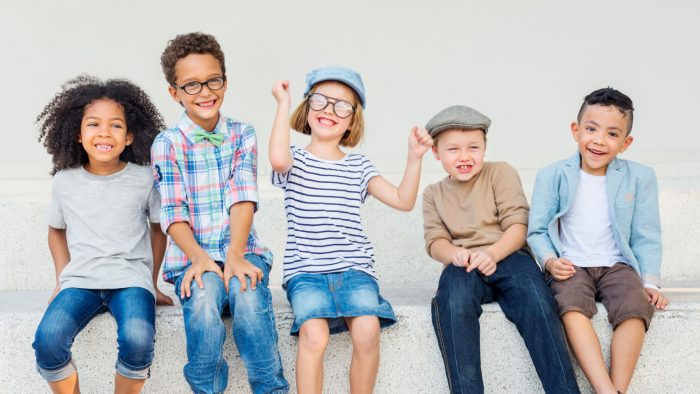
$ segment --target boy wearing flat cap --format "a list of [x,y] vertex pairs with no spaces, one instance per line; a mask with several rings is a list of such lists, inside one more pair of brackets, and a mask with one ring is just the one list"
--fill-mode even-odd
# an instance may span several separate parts
[[541,272],[526,246],[528,206],[518,174],[513,167],[503,162],[485,162],[486,137],[490,124],[490,119],[471,107],[453,106],[442,110],[427,123],[426,128],[434,140],[433,154],[441,163],[448,176],[439,182],[428,186],[423,193],[424,234],[426,251],[434,259],[444,264],[437,292],[432,302],[432,320],[444,362],[451,393],[484,393],[480,362],[480,332],[479,319],[482,304],[497,300],[507,318],[515,324],[524,340],[546,393],[579,393],[557,312],[555,302]]

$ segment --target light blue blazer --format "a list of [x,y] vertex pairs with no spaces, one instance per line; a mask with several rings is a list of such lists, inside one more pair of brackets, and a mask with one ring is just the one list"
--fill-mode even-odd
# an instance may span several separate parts
[[[662,251],[657,178],[652,168],[633,162],[616,158],[608,166],[606,173],[606,186],[610,218],[614,239],[626,261],[641,277],[644,284],[660,286],[660,270]],[[560,256],[562,251],[559,233],[559,218],[569,210],[575,198],[580,176],[580,157],[578,152],[567,160],[560,161],[546,167],[538,172],[533,192],[529,216],[528,243],[534,253],[541,263]]]

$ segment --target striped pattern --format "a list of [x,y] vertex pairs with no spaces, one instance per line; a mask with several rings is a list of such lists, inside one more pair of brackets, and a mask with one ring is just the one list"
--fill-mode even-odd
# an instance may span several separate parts
[[[257,149],[255,131],[251,125],[221,116],[214,132],[224,134],[224,141],[218,148],[206,139],[195,143],[194,132],[201,129],[185,113],[177,125],[160,133],[156,138],[151,149],[152,163],[157,186],[161,196],[161,226],[164,231],[174,222],[188,222],[198,243],[215,261],[224,261],[230,240],[229,208],[238,202],[247,201],[258,203],[257,183]],[[169,237],[163,268],[163,278],[172,283],[191,263],[182,250]],[[261,244],[252,228],[247,241],[245,253],[256,253],[272,264],[272,253]]]
[[272,184],[284,189],[288,232],[284,260],[284,284],[293,276],[304,273],[323,273],[342,272],[352,268],[363,271],[375,277],[373,247],[363,232],[360,217],[360,208],[367,196],[367,186],[370,179],[379,175],[369,160],[361,154],[350,154],[338,161],[323,160],[298,147],[291,147],[294,162],[293,167],[285,174],[272,172]]

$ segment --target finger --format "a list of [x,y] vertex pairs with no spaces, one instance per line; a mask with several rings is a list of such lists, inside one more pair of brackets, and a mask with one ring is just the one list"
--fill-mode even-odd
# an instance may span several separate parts
[[202,289],[204,288],[204,283],[203,285],[202,277],[203,273],[195,273],[194,278],[199,288]]
[[231,274],[227,272],[224,272],[223,279],[222,277],[224,284],[226,293],[228,294],[229,292],[229,283],[231,278]]
[[284,80],[283,82],[282,80],[282,86],[286,91],[289,87],[289,82],[288,80]]
[[655,306],[659,297],[659,293],[658,292],[654,292],[652,295],[651,303]]
[[245,274],[241,273],[236,274],[235,275],[239,280],[241,289],[240,287],[241,294],[242,293],[246,290],[247,286],[246,278]]
[[253,270],[249,276],[251,281],[251,289],[254,290],[256,289],[257,283],[259,280],[259,270]]
[[190,297],[190,284],[192,280],[192,270],[188,270],[185,274],[185,275],[181,283],[180,293],[182,299]]

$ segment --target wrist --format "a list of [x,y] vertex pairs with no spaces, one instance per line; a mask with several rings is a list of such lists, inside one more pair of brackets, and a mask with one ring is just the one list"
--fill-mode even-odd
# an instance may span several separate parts
[[546,260],[545,261],[543,265],[545,270],[550,273],[552,272],[550,270],[551,264],[556,258],[554,257],[551,257]]

